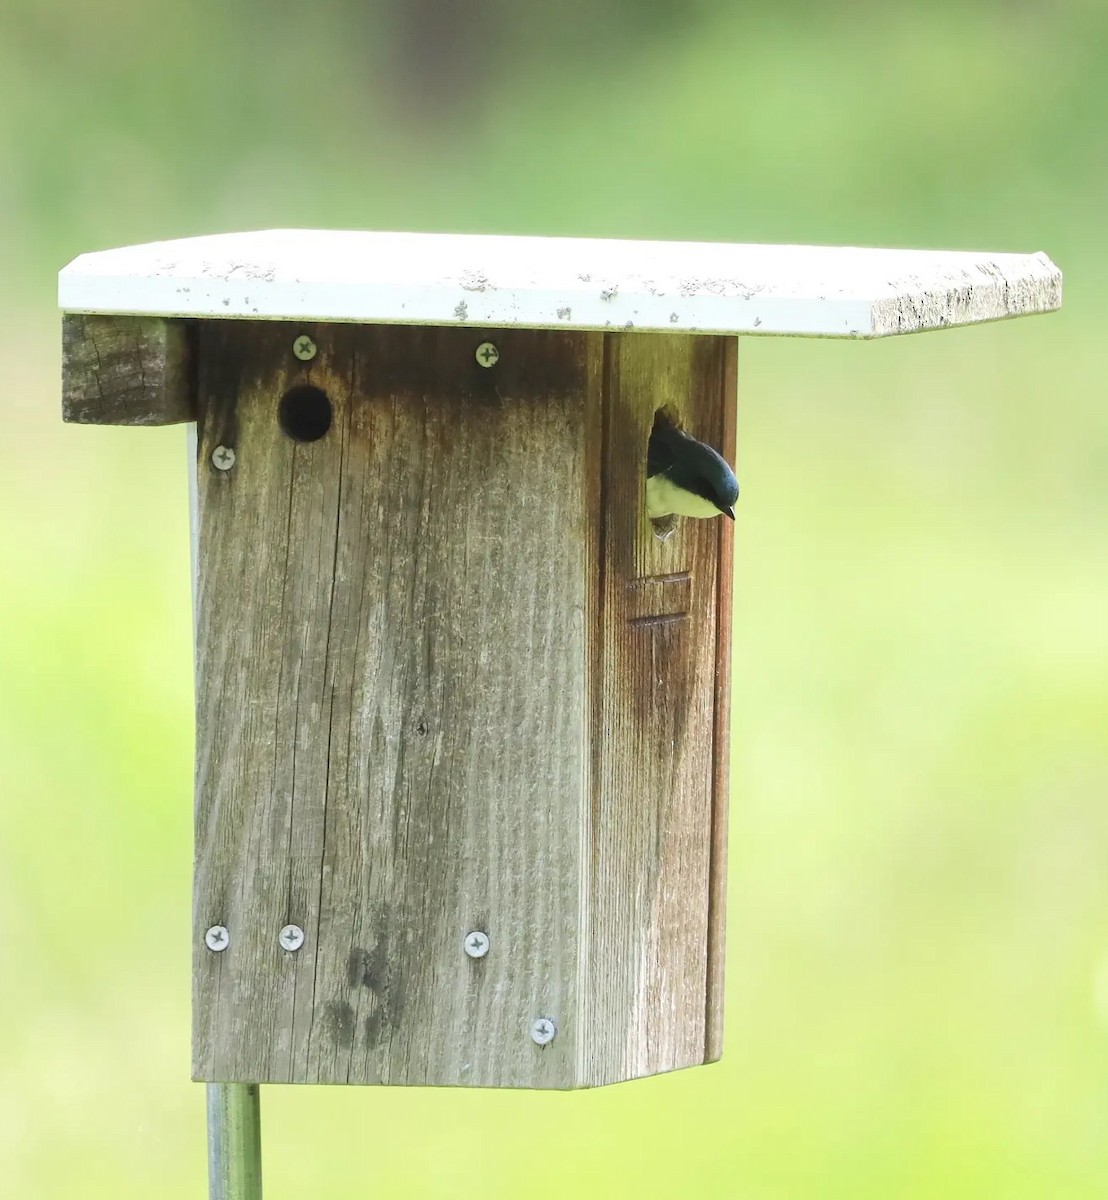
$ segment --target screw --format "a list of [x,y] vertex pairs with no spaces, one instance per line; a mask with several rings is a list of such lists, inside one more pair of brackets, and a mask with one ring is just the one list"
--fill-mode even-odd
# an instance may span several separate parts
[[292,347],[295,357],[302,361],[310,361],[316,356],[317,350],[317,346],[313,339],[307,335],[300,335],[294,342]]
[[234,465],[236,461],[236,456],[235,452],[232,448],[222,445],[218,445],[212,453],[211,459],[212,463],[218,470],[225,471],[229,471]]
[[464,941],[464,951],[470,957],[476,959],[484,957],[488,953],[490,946],[490,940],[487,934],[482,931],[473,931],[467,935]]
[[222,952],[229,946],[229,933],[225,926],[216,925],[207,929],[204,936],[205,945],[213,952]]
[[281,929],[278,936],[279,943],[286,951],[295,952],[303,945],[305,938],[303,930],[295,924],[289,924]]
[[676,514],[670,514],[664,517],[651,519],[654,536],[659,542],[665,542],[673,536],[677,528],[678,520]]
[[553,1021],[546,1017],[535,1019],[530,1028],[530,1036],[537,1045],[544,1046],[552,1042],[556,1034],[556,1027]]
[[475,354],[476,359],[480,365],[486,368],[490,368],[497,363],[499,356],[499,352],[496,346],[490,342],[483,342],[477,348]]

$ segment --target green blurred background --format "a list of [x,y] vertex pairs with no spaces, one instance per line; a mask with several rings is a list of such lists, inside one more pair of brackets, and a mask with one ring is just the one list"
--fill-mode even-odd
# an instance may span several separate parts
[[191,234],[285,225],[861,244],[1049,252],[1066,272],[1066,310],[1055,315],[872,344],[747,338],[740,349],[740,452],[727,1046],[723,1064],[590,1093],[560,1095],[390,1089],[267,1089],[263,1101],[268,1197],[916,1197],[1086,1197],[1108,1195],[1108,416],[1103,385],[1108,187],[1108,11],[1096,0],[758,6],[689,0],[564,0],[557,8],[500,1],[282,4],[105,0],[86,7],[7,0],[0,16],[0,884],[0,1019],[8,1037],[0,1063],[0,1190],[13,1197],[195,1197],[205,1194],[203,1088],[188,1081],[192,694],[184,432],[62,426],[55,272],[83,250]]

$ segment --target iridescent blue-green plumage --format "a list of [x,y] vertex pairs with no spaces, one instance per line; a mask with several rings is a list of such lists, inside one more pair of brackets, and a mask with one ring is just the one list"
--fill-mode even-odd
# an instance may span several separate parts
[[648,446],[647,479],[647,512],[653,520],[671,514],[696,517],[711,517],[723,514],[734,519],[733,506],[739,496],[739,485],[733,470],[716,450],[692,437],[669,422],[659,418],[655,422]]

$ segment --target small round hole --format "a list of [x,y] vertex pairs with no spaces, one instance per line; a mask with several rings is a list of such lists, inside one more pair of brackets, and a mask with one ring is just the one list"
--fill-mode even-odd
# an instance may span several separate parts
[[285,434],[296,441],[311,442],[322,438],[329,430],[332,420],[332,405],[326,394],[320,389],[310,385],[299,385],[289,390],[280,401],[278,416],[280,427]]

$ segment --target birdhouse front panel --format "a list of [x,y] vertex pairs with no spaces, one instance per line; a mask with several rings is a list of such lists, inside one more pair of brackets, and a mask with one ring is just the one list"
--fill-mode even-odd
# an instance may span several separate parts
[[568,333],[206,321],[195,330],[199,409],[198,511],[195,1077],[210,1080],[419,1083],[562,1087],[605,1082],[710,1058],[709,995],[715,984],[713,829],[722,819],[721,778],[716,768],[719,571],[720,524],[694,521],[663,543],[643,515],[644,456],[655,411],[664,404],[718,441],[731,380],[727,339]]

